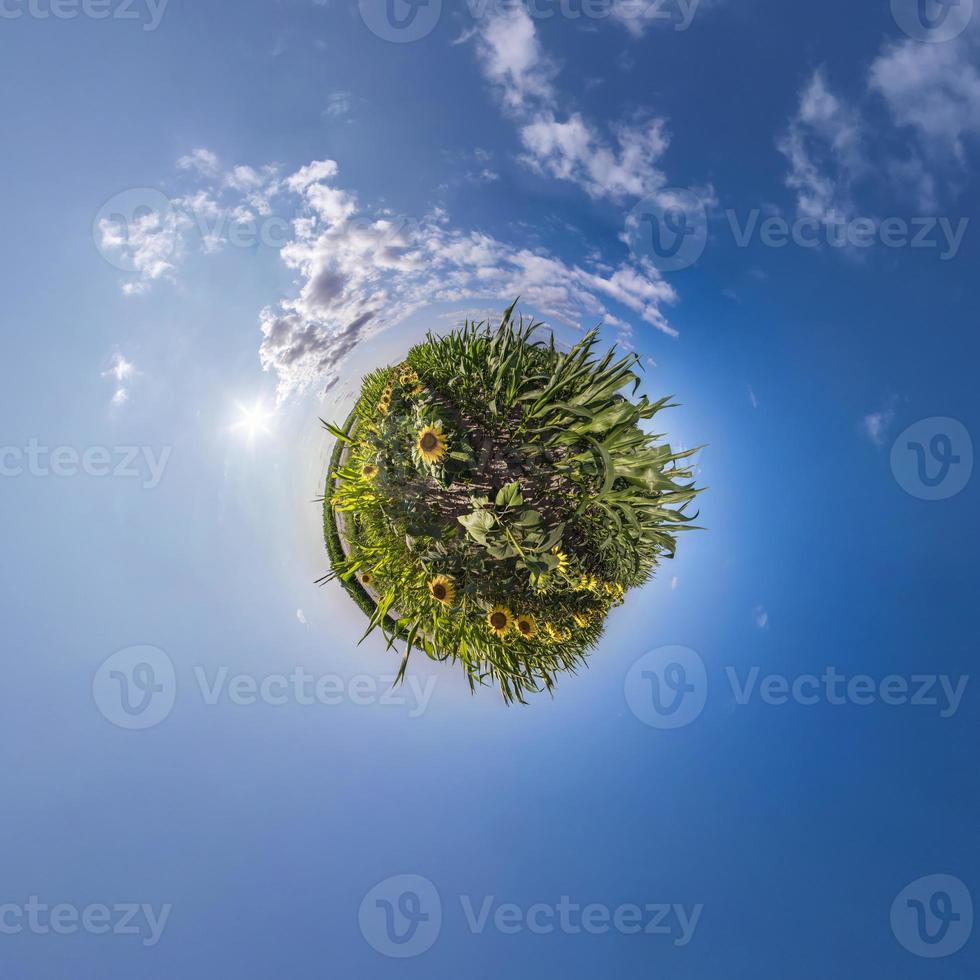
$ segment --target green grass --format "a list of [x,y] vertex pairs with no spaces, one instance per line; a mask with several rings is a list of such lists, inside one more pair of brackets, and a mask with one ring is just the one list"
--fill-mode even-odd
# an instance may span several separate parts
[[552,688],[559,673],[576,670],[599,640],[608,611],[653,574],[662,559],[674,556],[678,532],[692,527],[686,508],[696,495],[688,461],[696,451],[674,452],[664,438],[640,427],[670,406],[670,399],[633,399],[639,384],[637,355],[596,354],[595,330],[564,354],[536,334],[541,325],[514,319],[511,306],[498,328],[471,323],[445,336],[428,335],[401,364],[372,372],[363,379],[360,397],[342,428],[323,423],[337,440],[324,493],[324,530],[331,570],[322,581],[337,577],[368,618],[366,634],[380,627],[391,647],[402,641],[401,677],[413,649],[462,665],[472,686],[496,683],[507,701]]

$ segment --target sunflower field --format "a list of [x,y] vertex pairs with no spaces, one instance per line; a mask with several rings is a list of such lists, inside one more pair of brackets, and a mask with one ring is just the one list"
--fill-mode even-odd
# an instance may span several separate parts
[[675,453],[662,437],[640,426],[669,406],[670,399],[633,399],[639,384],[637,354],[596,356],[597,332],[591,331],[565,353],[537,334],[542,324],[515,319],[511,305],[498,326],[471,322],[445,336],[428,335],[401,363],[366,375],[354,410],[342,427],[323,423],[337,441],[324,494],[324,528],[332,569],[320,582],[338,578],[368,617],[366,634],[382,629],[390,648],[402,643],[401,679],[412,651],[463,665],[471,685],[497,684],[507,701],[553,687],[558,673],[577,669],[600,638],[608,612],[652,576],[660,560],[674,556],[677,532],[693,527],[686,509],[696,495],[689,462],[696,449]]

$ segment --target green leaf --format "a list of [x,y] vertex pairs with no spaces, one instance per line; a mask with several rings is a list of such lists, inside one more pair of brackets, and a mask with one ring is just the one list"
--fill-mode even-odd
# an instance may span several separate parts
[[496,496],[495,503],[496,507],[509,509],[519,507],[523,505],[523,496],[518,482],[512,482],[499,490]]

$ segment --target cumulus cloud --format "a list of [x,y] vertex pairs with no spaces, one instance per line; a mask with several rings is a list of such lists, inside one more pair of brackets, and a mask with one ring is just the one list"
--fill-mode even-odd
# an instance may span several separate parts
[[620,125],[613,128],[616,146],[611,145],[576,112],[560,122],[552,113],[544,113],[521,128],[520,137],[526,152],[523,158],[529,167],[539,174],[577,183],[593,198],[607,197],[618,203],[630,197],[640,197],[660,189],[666,182],[665,174],[654,165],[668,146],[663,120],[654,119],[641,126]]
[[314,384],[328,385],[336,380],[339,363],[364,339],[433,303],[480,301],[502,302],[519,295],[542,316],[578,326],[586,315],[628,333],[628,325],[606,305],[618,303],[658,330],[676,336],[662,309],[677,298],[673,290],[651,267],[570,264],[546,251],[513,246],[484,233],[453,228],[447,215],[437,209],[417,220],[361,207],[355,194],[325,183],[337,173],[332,161],[320,161],[305,168],[284,182],[297,190],[306,216],[295,222],[296,237],[280,251],[283,261],[301,274],[299,294],[263,311],[261,322],[263,340],[259,354],[264,368],[278,375],[280,399]]
[[558,71],[558,64],[546,55],[537,37],[535,24],[525,9],[519,7],[511,11],[501,11],[484,17],[475,32],[477,53],[484,75],[497,88],[505,107],[514,113],[524,113],[539,105],[551,105],[556,98],[553,80]]
[[474,37],[478,60],[484,75],[498,94],[505,112],[516,120],[523,151],[519,159],[537,174],[579,185],[592,198],[608,198],[617,203],[657,191],[667,182],[657,163],[668,146],[664,120],[652,117],[638,122],[612,124],[608,135],[577,111],[563,110],[554,81],[559,69],[557,63],[544,52],[536,33],[535,23],[523,7],[487,15],[469,36]]
[[[610,265],[595,251],[583,262],[568,262],[544,248],[510,244],[482,231],[456,227],[439,207],[417,218],[396,215],[388,209],[362,204],[355,193],[339,185],[336,161],[319,159],[283,176],[272,167],[220,169],[173,201],[178,236],[167,267],[169,278],[196,230],[204,254],[221,247],[225,218],[253,215],[252,201],[259,198],[279,215],[290,214],[288,240],[278,249],[281,260],[298,275],[296,294],[261,311],[260,363],[277,378],[280,401],[313,385],[324,392],[337,383],[341,362],[363,341],[431,304],[488,303],[496,307],[518,296],[538,315],[576,327],[601,321],[615,329],[624,345],[631,342],[631,325],[621,311],[670,336],[677,336],[664,311],[677,295],[654,267],[642,261]],[[160,277],[151,267],[122,288],[144,292]]]

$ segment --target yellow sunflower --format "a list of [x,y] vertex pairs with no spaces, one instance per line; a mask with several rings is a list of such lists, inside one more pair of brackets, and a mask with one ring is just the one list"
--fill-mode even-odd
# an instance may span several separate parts
[[383,398],[378,404],[378,410],[383,414],[387,414],[391,403]]
[[585,613],[579,612],[573,613],[573,619],[576,625],[580,628],[584,628],[588,626],[591,620],[591,616]]
[[558,563],[557,570],[559,574],[564,574],[568,569],[570,561],[567,554],[562,551],[556,546],[551,551],[552,555],[558,559]]
[[361,475],[367,480],[372,480],[379,472],[378,467],[372,463],[365,463],[361,469]]
[[544,624],[544,632],[550,642],[561,642],[563,638],[563,632],[551,623],[549,622]]
[[509,630],[513,622],[513,616],[509,609],[501,605],[497,605],[490,609],[487,614],[487,624],[491,631],[500,638],[503,638]]
[[366,571],[361,574],[360,579],[361,583],[366,586],[370,585],[373,581],[374,577],[370,571]]
[[538,627],[533,616],[529,614],[519,614],[516,618],[515,623],[516,629],[523,639],[531,639],[536,635]]
[[422,459],[427,463],[433,463],[439,460],[445,453],[447,449],[447,439],[441,430],[440,425],[424,427],[418,434],[417,447]]
[[428,582],[428,590],[433,599],[445,606],[450,606],[453,602],[455,598],[455,588],[451,579],[442,575],[437,575]]

